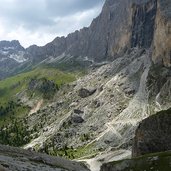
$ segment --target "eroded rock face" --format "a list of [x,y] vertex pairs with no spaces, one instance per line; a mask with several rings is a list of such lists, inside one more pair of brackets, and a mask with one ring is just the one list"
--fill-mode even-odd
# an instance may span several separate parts
[[156,63],[161,63],[165,65],[170,67],[171,65],[171,13],[170,15],[171,7],[171,1],[167,0],[164,1],[160,0],[159,0],[158,4],[158,8],[156,17],[155,28],[154,40],[153,47],[153,61]]
[[151,0],[146,3],[142,4],[133,3],[132,8],[133,15],[132,18],[132,27],[131,46],[133,47],[150,48],[151,44],[153,40],[154,30],[155,22],[155,18],[157,10],[157,1],[155,0]]
[[96,89],[93,89],[89,90],[85,88],[81,88],[78,92],[78,94],[81,98],[85,98],[89,96],[90,96],[96,92]]
[[148,118],[142,121],[136,131],[136,132],[133,145],[133,157],[134,157],[146,154],[151,153],[166,151],[171,150],[171,127],[170,122],[171,124],[171,110],[166,110],[168,111],[162,111],[155,115],[151,116]]

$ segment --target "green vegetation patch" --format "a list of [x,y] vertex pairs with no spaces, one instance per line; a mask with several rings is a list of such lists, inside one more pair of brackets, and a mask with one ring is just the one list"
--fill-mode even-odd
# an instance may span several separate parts
[[[0,103],[3,104],[4,104],[10,101],[12,97],[13,98],[14,98],[16,94],[26,90],[28,89],[28,86],[31,80],[37,80],[39,81],[44,79],[44,83],[46,83],[49,81],[53,82],[57,87],[59,87],[63,85],[71,82],[75,80],[76,78],[74,74],[62,72],[53,68],[38,68],[29,72],[23,73],[0,81]],[[48,84],[44,85],[47,86]]]
[[116,169],[118,171],[154,171],[170,171],[171,169],[171,152],[169,151],[170,152],[165,152],[150,154],[135,158],[129,160],[125,160],[108,163],[103,165],[101,171],[109,169],[110,170],[111,168],[111,171]]
[[10,117],[11,121],[11,122],[12,123],[7,126],[1,126],[0,129],[0,143],[3,144],[7,145],[14,146],[18,147],[26,144],[31,141],[31,136],[30,136],[32,132],[30,131],[29,131],[26,121],[24,122],[21,120],[17,120],[13,117]]
[[56,149],[53,145],[47,144],[46,144],[43,150],[39,152],[44,152],[50,155],[59,156],[64,157],[68,159],[77,159],[87,156],[96,156],[98,152],[95,148],[95,146],[96,145],[92,144],[81,146],[77,148],[68,147],[66,146],[61,149]]
[[74,81],[76,78],[75,74],[72,74],[67,72],[63,72],[53,68],[44,68],[37,68],[31,71],[20,74],[0,81],[0,144],[7,144],[13,146],[21,146],[27,144],[31,139],[31,134],[34,132],[29,131],[29,128],[27,124],[24,119],[29,112],[31,108],[24,104],[20,100],[26,95],[31,100],[35,98],[40,99],[50,100],[54,95],[56,91],[57,91],[64,85]]

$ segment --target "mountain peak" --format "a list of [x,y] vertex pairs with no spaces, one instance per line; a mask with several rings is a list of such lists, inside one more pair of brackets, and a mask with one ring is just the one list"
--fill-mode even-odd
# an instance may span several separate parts
[[2,40],[4,41],[0,41],[0,45],[1,49],[3,47],[23,47],[19,44],[21,43],[17,40],[14,40],[10,41]]

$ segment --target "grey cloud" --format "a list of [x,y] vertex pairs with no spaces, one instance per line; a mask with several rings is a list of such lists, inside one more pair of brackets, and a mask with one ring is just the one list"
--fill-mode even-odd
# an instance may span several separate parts
[[93,8],[100,5],[105,1],[103,0],[66,0],[62,2],[61,0],[46,0],[47,8],[51,14],[61,16],[61,17],[63,16],[70,15],[77,12],[82,12],[91,8]]
[[0,40],[5,39],[9,40],[14,39],[18,39],[26,46],[30,45],[35,43],[39,45],[43,45],[57,36],[65,36],[69,33],[81,28],[89,25],[92,19],[97,16],[100,11],[105,0],[0,0]]
[[69,16],[75,14],[73,13],[83,12],[90,9],[98,6],[102,4],[104,0],[6,0],[5,2],[1,3],[0,10],[0,16],[5,18],[11,25],[20,24],[27,28],[31,29],[35,29],[39,27],[50,25],[55,25],[54,19],[58,17],[62,18],[63,17]]

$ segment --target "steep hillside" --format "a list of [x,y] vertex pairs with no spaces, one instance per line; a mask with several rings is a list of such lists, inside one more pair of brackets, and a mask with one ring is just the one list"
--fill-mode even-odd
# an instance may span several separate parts
[[[171,104],[169,93],[170,89],[170,81],[169,77],[170,70],[164,67],[154,66],[151,61],[149,51],[141,50],[135,48],[112,62],[95,69],[85,76],[57,92],[54,103],[46,106],[41,110],[35,114],[27,117],[26,120],[31,130],[36,127],[37,137],[23,148],[32,148],[39,151],[54,155],[66,156],[66,158],[75,159],[88,162],[89,164],[96,163],[95,167],[97,171],[102,163],[120,159],[131,156],[131,151],[132,141],[137,124],[143,119],[156,112],[168,108]],[[85,159],[94,157],[94,159]]]

